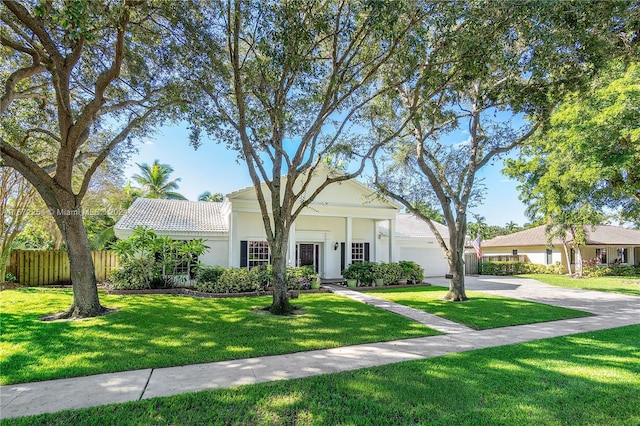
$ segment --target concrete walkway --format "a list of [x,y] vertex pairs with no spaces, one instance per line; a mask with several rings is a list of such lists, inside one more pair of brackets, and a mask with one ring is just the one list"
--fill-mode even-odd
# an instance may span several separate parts
[[335,285],[324,285],[334,293],[375,307],[384,310],[406,317],[429,327],[447,334],[463,333],[472,331],[474,330],[463,325],[420,310],[396,303],[377,297],[373,294],[368,294]]
[[[382,365],[402,361],[430,358],[452,353],[518,343],[590,331],[612,328],[640,323],[640,298],[636,297],[589,291],[574,290],[548,286],[537,281],[497,277],[469,277],[466,287],[489,293],[586,310],[596,315],[591,317],[476,331],[459,327],[449,329],[451,334],[282,355],[157,369],[148,369],[75,378],[0,386],[0,418],[22,416],[172,395],[181,393],[317,375]],[[361,301],[371,304],[378,302],[365,296]],[[433,284],[443,284],[437,279],[432,279]],[[435,324],[447,328],[451,324]]]

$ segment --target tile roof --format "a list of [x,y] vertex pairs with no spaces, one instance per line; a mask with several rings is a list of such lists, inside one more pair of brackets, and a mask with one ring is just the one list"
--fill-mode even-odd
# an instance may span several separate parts
[[[585,228],[587,245],[640,245],[640,231],[620,227],[605,225],[598,225],[592,228],[588,226]],[[483,247],[506,247],[529,246],[547,246],[546,225],[537,227],[514,233],[509,235],[499,236],[481,243]],[[562,241],[558,238],[553,238],[553,245],[561,245]],[[566,239],[570,244],[573,240],[572,236],[568,233]]]
[[222,202],[211,202],[155,199],[137,198],[114,227],[118,229],[132,229],[138,226],[145,226],[158,231],[195,232],[211,232],[215,233],[228,232],[228,225],[221,212]]
[[[433,237],[434,235],[426,222],[411,214],[397,212],[396,219],[395,229],[397,237]],[[438,229],[442,237],[446,239],[449,238],[449,232],[447,227],[439,223],[435,223],[436,228]],[[380,231],[382,235],[388,235],[388,223],[384,221],[380,223]]]

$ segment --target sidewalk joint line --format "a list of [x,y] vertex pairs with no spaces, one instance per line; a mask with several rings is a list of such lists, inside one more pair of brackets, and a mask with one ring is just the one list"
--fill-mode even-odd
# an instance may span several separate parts
[[138,401],[140,401],[144,395],[145,393],[155,368],[151,368],[151,370],[148,377],[146,382],[144,386],[138,399]]

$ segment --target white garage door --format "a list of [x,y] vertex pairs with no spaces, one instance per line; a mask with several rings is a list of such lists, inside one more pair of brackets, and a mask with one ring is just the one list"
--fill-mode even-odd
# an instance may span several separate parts
[[416,262],[424,269],[426,277],[433,276],[443,276],[448,273],[449,269],[448,264],[440,248],[438,247],[429,248],[417,247],[399,247],[399,260],[408,260]]

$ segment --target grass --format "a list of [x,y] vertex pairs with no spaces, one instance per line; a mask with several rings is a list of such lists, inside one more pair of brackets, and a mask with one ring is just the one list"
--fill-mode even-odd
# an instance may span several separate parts
[[63,412],[32,417],[6,420],[6,425],[118,424],[155,425],[176,424],[359,425],[411,424],[448,425],[523,425],[623,425],[640,424],[640,325],[454,354],[436,358],[308,378],[260,384]]
[[592,315],[590,313],[542,304],[512,299],[470,291],[466,292],[470,300],[463,302],[449,302],[442,300],[447,291],[445,287],[433,286],[427,287],[405,288],[378,290],[370,293],[381,298],[418,309],[468,326],[475,329],[484,329],[549,321],[588,316]]
[[519,275],[519,277],[535,279],[544,283],[556,286],[570,288],[601,291],[619,293],[635,296],[640,296],[640,276],[612,276],[584,278],[577,279],[562,275],[530,274]]
[[357,344],[441,334],[409,319],[338,296],[329,294],[304,294],[294,302],[303,307],[305,314],[299,316],[277,317],[252,309],[270,304],[272,297],[213,299],[203,299],[166,295],[120,296],[101,294],[101,304],[121,310],[107,316],[72,322],[40,322],[38,317],[67,309],[71,302],[71,290],[29,288],[0,291],[0,319],[2,339],[0,343],[1,384],[8,384],[87,375],[153,367],[163,367],[289,353]]

